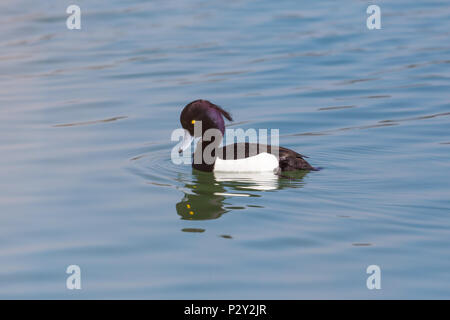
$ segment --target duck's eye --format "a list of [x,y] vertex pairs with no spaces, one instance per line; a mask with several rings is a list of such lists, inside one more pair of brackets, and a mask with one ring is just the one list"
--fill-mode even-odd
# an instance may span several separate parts
[[197,121],[193,120],[192,119],[191,124],[195,124],[195,122]]

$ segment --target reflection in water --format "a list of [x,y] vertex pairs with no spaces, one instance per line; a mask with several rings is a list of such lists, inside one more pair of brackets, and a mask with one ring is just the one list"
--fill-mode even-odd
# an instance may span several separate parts
[[177,212],[183,219],[194,220],[205,220],[218,218],[224,213],[229,211],[223,208],[223,201],[225,198],[224,194],[226,190],[221,184],[216,181],[212,173],[206,172],[199,172],[193,169],[193,179],[192,183],[186,183],[185,188],[189,189],[190,193],[185,193],[183,198],[176,206]]
[[[284,174],[282,178],[272,173],[259,173],[255,174],[245,173],[219,173],[201,172],[193,169],[193,182],[185,184],[185,188],[189,190],[184,196],[182,200],[176,204],[177,213],[184,219],[189,220],[202,220],[217,219],[223,214],[235,208],[244,209],[244,207],[237,207],[227,206],[225,209],[224,205],[229,203],[224,203],[226,198],[239,197],[261,197],[260,191],[269,191],[280,190],[284,188],[301,188],[303,185],[302,179],[308,171],[298,171]],[[248,207],[255,207],[253,204]]]

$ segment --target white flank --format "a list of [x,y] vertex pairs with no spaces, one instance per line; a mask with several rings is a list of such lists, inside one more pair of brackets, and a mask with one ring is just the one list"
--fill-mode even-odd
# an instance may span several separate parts
[[216,159],[213,172],[274,172],[274,170],[278,168],[279,164],[278,160],[275,155],[267,153],[260,153],[258,155],[246,158],[234,160],[224,160],[216,157]]

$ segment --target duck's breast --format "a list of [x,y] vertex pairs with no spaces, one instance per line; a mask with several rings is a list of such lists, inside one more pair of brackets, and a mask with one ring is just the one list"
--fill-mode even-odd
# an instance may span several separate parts
[[268,172],[268,171],[272,172],[278,168],[279,164],[278,160],[276,156],[272,154],[263,152],[253,156],[245,158],[233,160],[225,160],[217,158],[215,162],[213,171],[218,172]]

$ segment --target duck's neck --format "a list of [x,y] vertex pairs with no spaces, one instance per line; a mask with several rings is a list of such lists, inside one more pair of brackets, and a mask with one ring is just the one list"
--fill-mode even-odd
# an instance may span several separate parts
[[210,141],[205,141],[204,142],[202,138],[198,143],[194,154],[192,166],[193,168],[201,171],[212,172],[214,168],[215,162],[216,157],[217,159],[217,149],[221,142],[223,137],[221,135],[219,139],[219,137],[213,136]]

